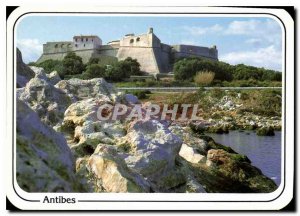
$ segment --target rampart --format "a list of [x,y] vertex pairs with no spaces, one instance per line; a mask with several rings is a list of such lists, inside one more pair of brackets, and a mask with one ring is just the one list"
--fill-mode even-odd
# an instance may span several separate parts
[[215,45],[212,48],[206,47],[187,45],[170,45],[162,43],[158,37],[153,33],[153,29],[151,27],[148,32],[140,35],[128,34],[119,40],[110,41],[107,45],[102,45],[102,40],[98,37],[93,35],[85,36],[82,35],[73,37],[73,41],[49,42],[43,45],[43,53],[37,62],[41,62],[49,59],[62,60],[68,52],[74,52],[83,59],[84,64],[88,62],[90,58],[95,57],[101,58],[101,56],[108,56],[115,57],[119,60],[123,60],[129,57],[137,59],[141,66],[141,70],[149,74],[166,73],[171,71],[174,60],[180,58],[193,56],[211,59],[212,60],[218,60],[218,51]]

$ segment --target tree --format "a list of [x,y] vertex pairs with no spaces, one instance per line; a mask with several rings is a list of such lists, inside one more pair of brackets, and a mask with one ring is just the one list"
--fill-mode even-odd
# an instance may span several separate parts
[[129,57],[124,60],[122,60],[111,65],[106,69],[106,79],[113,81],[121,81],[125,79],[130,77],[132,75],[140,75],[142,74],[140,70],[140,65],[136,59],[131,59],[133,58]]
[[64,74],[69,75],[73,75],[82,73],[84,70],[84,65],[82,62],[82,58],[78,56],[73,52],[68,52],[66,56],[64,58],[62,62],[63,64],[63,70]]
[[184,58],[176,62],[173,69],[174,71],[174,76],[176,80],[185,80],[192,81],[194,76],[195,76],[198,71],[210,71],[214,73],[215,73],[215,75],[214,79],[224,81],[224,80],[229,81],[233,80],[232,79],[232,66],[226,63],[218,61],[213,61],[211,60],[194,57],[190,57],[188,58]]
[[86,70],[82,75],[84,76],[82,77],[86,79],[99,78],[104,78],[106,75],[106,68],[98,64],[91,64],[89,65],[88,65]]
[[129,78],[132,75],[141,75],[140,66],[139,61],[138,63],[137,59],[133,59],[130,57],[128,57],[124,60],[119,62],[119,65],[124,72],[126,71],[128,75]]

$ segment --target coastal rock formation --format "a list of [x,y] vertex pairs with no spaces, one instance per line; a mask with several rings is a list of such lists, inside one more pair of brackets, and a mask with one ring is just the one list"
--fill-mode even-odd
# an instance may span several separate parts
[[40,72],[36,74],[34,78],[29,81],[24,88],[18,90],[18,98],[23,101],[35,111],[39,116],[43,122],[49,125],[53,126],[60,122],[63,118],[65,109],[71,104],[71,100],[69,96],[65,94],[61,89],[55,88],[52,84],[47,81],[47,77],[44,73],[40,71]]
[[21,88],[25,86],[28,81],[35,76],[35,73],[23,62],[22,58],[22,54],[19,49],[16,49],[17,53],[17,88]]
[[[206,124],[196,126],[192,124],[180,125],[176,122],[162,121],[155,118],[144,120],[127,120],[121,116],[116,121],[108,120],[101,120],[98,115],[100,105],[107,104],[114,105],[118,103],[128,104],[130,112],[132,104],[140,103],[136,97],[119,93],[112,86],[103,79],[82,80],[78,79],[60,80],[57,73],[46,74],[41,68],[33,67],[31,71],[35,74],[23,88],[18,88],[17,93],[17,180],[21,188],[29,192],[45,191],[50,192],[160,192],[185,192],[194,193],[217,192],[237,193],[242,192],[262,192],[266,193],[274,191],[277,187],[273,181],[262,174],[259,169],[251,165],[251,161],[245,156],[237,153],[230,148],[215,142],[212,138],[203,135]],[[225,122],[233,122],[234,118],[226,118]],[[110,115],[111,111],[105,110],[104,115]]]
[[60,134],[56,132],[50,127],[42,123],[36,113],[27,106],[24,102],[17,100],[17,139],[16,156],[17,160],[16,173],[18,185],[24,190],[28,192],[69,192],[83,190],[80,184],[77,183],[77,179],[75,173],[74,159],[64,137]]
[[232,182],[236,182],[242,190],[253,192],[264,192],[266,193],[276,189],[277,187],[275,183],[270,179],[264,176],[260,170],[253,166],[251,166],[251,162],[246,156],[237,154],[230,153],[222,149],[212,149],[208,151],[206,164],[218,173],[228,179]]
[[117,100],[118,96],[118,94],[112,85],[108,83],[102,78],[96,78],[89,80],[74,79],[76,78],[72,79],[66,80],[62,80],[55,85],[55,87],[60,89],[67,94],[73,96],[75,100],[76,101],[89,98],[97,98],[98,96],[102,97],[102,95],[106,95],[107,96],[111,99],[113,100]]

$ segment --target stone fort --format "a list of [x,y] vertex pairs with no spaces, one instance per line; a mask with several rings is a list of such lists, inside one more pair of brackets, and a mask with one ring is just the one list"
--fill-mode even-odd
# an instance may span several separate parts
[[58,60],[62,60],[68,52],[74,52],[81,57],[84,63],[88,62],[90,58],[100,58],[104,56],[113,57],[117,58],[119,60],[123,60],[129,57],[137,60],[141,66],[141,71],[151,74],[164,73],[172,72],[172,63],[178,58],[195,56],[197,57],[201,57],[213,60],[218,60],[218,51],[216,46],[209,47],[205,47],[189,45],[170,45],[162,43],[158,37],[153,33],[153,28],[149,28],[147,33],[139,35],[129,34],[125,35],[122,39],[109,42],[105,45],[102,45],[102,41],[99,37],[94,35],[84,36],[82,35],[73,37],[73,41],[49,42],[43,45],[43,53],[37,61],[39,63],[49,59]]

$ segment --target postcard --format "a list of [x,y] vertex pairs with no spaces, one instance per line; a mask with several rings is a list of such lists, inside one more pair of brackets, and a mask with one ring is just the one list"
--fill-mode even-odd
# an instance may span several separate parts
[[293,198],[294,181],[294,33],[293,8],[225,7],[74,7],[69,8],[21,7],[8,7],[7,30],[7,159],[7,202],[16,209],[27,210],[279,210],[288,205]]

